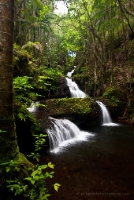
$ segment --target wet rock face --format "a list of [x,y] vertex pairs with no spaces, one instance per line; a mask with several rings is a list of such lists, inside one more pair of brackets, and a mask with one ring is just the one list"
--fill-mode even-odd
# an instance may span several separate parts
[[54,98],[65,98],[68,97],[66,98],[71,97],[70,93],[68,85],[67,87],[67,82],[65,78],[61,78],[59,82],[59,86],[57,91],[54,96],[56,97]]

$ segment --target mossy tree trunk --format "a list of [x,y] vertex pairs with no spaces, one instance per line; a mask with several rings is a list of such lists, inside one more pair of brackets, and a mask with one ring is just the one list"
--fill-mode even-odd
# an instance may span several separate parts
[[19,152],[15,130],[14,116],[13,99],[13,63],[12,65],[13,57],[13,43],[14,21],[14,0],[0,0],[0,163],[7,161],[11,161],[10,160],[15,158]]

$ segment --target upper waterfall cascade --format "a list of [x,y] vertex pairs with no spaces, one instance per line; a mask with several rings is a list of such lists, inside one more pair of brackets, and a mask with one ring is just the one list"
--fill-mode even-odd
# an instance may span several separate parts
[[70,72],[67,73],[67,76],[71,78],[73,73],[74,73],[76,66],[74,66],[74,69]]
[[82,91],[81,91],[75,81],[71,80],[73,79],[71,78],[73,73],[74,73],[76,66],[74,66],[74,69],[70,72],[67,73],[67,76],[69,77],[66,78],[67,84],[69,88],[71,95],[71,97],[76,98],[84,98],[88,96]]

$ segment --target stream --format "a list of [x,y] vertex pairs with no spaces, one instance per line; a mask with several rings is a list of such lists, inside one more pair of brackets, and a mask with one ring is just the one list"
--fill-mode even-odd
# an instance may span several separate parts
[[[119,199],[123,200],[134,199],[134,158],[133,160],[134,150],[133,146],[134,142],[134,126],[129,126],[122,124],[114,124],[106,107],[102,102],[96,101],[100,107],[102,112],[102,126],[95,127],[90,128],[90,130],[81,130],[74,124],[70,121],[65,119],[56,119],[50,117],[51,127],[46,130],[49,136],[50,144],[50,150],[47,152],[42,152],[41,159],[41,164],[52,162],[55,166],[55,173],[54,178],[47,180],[47,186],[48,190],[51,195],[48,199],[53,200],[104,200],[111,199],[109,200]],[[75,68],[67,74],[68,78],[66,78],[72,98],[84,98],[87,96],[84,92],[80,90],[76,83],[71,78],[73,71],[74,73]],[[36,117],[40,120],[41,114],[39,110],[30,106],[29,111],[34,112]],[[54,191],[52,184],[59,183],[61,186],[58,192]]]
[[[53,200],[77,200],[100,199],[104,200],[111,199],[133,199],[134,191],[134,175],[133,171],[134,167],[134,159],[133,161],[134,151],[133,145],[134,143],[134,127],[132,126],[121,125],[112,127],[108,126],[103,126],[92,128],[87,131],[95,135],[84,141],[83,141],[63,147],[62,151],[55,154],[47,152],[49,153],[42,157],[42,163],[46,162],[52,162],[55,166],[55,178],[48,180],[48,186],[49,192],[53,195],[48,199]],[[53,191],[51,185],[56,182],[62,184],[58,192]]]

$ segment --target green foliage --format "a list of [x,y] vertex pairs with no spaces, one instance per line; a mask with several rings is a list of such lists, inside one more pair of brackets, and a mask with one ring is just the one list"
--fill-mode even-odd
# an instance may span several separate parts
[[44,5],[42,9],[42,10],[39,11],[39,19],[38,17],[39,21],[43,21],[45,15],[49,13],[50,9],[48,5]]
[[20,104],[15,104],[14,111],[14,113],[15,117],[21,121],[28,121],[26,120],[33,121],[34,120],[33,115],[32,117],[31,112],[30,114],[26,108],[26,106],[22,105],[19,103]]
[[[54,169],[54,165],[50,162],[47,164],[43,165],[35,164],[37,165],[32,165],[26,170],[28,170],[27,175],[28,173],[28,176],[21,179],[16,177],[15,179],[11,178],[10,180],[6,180],[7,186],[10,192],[14,193],[15,196],[19,196],[20,195],[29,200],[38,200],[36,199],[43,200],[47,200],[50,195],[47,190],[46,183],[46,179],[49,178],[53,178],[54,172],[55,171],[49,171],[49,169]],[[41,134],[39,135],[34,135],[36,139],[35,144],[35,153],[31,153],[32,158],[37,160],[38,162],[39,160],[39,152],[45,142],[45,139],[46,135]],[[6,173],[18,173],[21,171],[21,167],[17,161],[11,160],[10,162],[2,163],[1,166],[4,166],[6,171]],[[53,186],[56,191],[58,191],[60,184],[56,183]],[[11,177],[13,176],[8,176]]]
[[[34,159],[35,159],[37,164],[35,165],[30,165],[24,170],[26,170],[25,176],[24,178],[24,173],[22,177],[21,178],[19,174],[23,173],[22,172],[23,168],[22,168],[20,160],[23,158],[19,158],[19,162],[18,160],[12,160],[8,162],[0,164],[4,167],[6,173],[10,175],[7,175],[8,179],[6,181],[8,190],[18,197],[20,196],[26,198],[24,199],[33,200],[38,200],[36,199],[43,200],[47,200],[50,195],[47,190],[46,181],[49,178],[53,178],[54,172],[54,171],[50,169],[54,169],[54,165],[50,162],[42,165],[38,164],[40,156],[40,151],[45,144],[47,135],[43,132],[42,128],[33,116],[27,110],[25,106],[16,105],[15,108],[15,117],[17,117],[21,120],[25,121],[27,123],[31,122],[31,134],[32,132],[34,139],[35,137],[34,148],[34,152],[33,152],[28,156]],[[57,192],[60,185],[60,184],[56,186],[52,185]]]
[[31,103],[33,99],[37,97],[38,95],[38,94],[33,92],[33,86],[31,82],[30,82],[32,79],[32,77],[24,76],[22,77],[16,77],[13,82],[14,86],[15,94],[15,100],[16,100],[22,103]]
[[38,73],[39,75],[36,82],[36,86],[35,87],[42,90],[47,91],[51,91],[49,90],[56,91],[59,84],[60,77],[61,79],[63,76],[63,71],[61,69],[55,68],[48,68],[44,66],[40,66],[38,69]]
[[[38,83],[35,87],[41,90],[45,91],[49,91],[52,86],[50,78],[45,76],[38,76],[37,82],[35,83]],[[49,78],[49,82],[48,80]]]
[[15,96],[15,100],[27,105],[31,104],[31,102],[36,100],[36,99],[41,97],[45,99],[45,95],[49,92],[47,91],[56,91],[59,84],[59,81],[62,76],[63,78],[63,72],[61,69],[55,68],[46,68],[45,66],[41,66],[36,70],[36,74],[37,73],[35,77],[30,77],[26,76],[18,77],[14,78],[14,84]]
[[22,50],[23,49],[27,48],[31,50],[33,47],[39,51],[42,52],[43,50],[43,46],[38,42],[33,42],[29,41],[24,45],[22,46]]
[[34,82],[34,78],[32,77],[24,76],[22,77],[18,77],[14,78],[13,85],[14,83],[15,96],[15,100],[27,105],[30,104],[31,104],[32,101],[36,100],[36,98],[42,96],[40,95],[34,91],[35,89]]
[[[44,65],[57,68],[58,65],[62,66],[67,72],[67,68],[73,66],[75,62],[79,66],[87,65],[87,69],[84,69],[85,73],[91,72],[94,77],[93,83],[101,85],[101,89],[105,84],[109,85],[112,78],[115,74],[113,74],[113,66],[117,59],[117,55],[114,51],[119,40],[119,45],[124,52],[130,56],[133,54],[133,45],[128,45],[128,41],[131,34],[133,34],[133,12],[134,4],[131,0],[127,6],[126,0],[122,1],[114,1],[94,0],[96,1],[88,0],[79,0],[69,1],[68,12],[66,15],[59,15],[54,14],[54,2],[50,1],[32,0],[27,0],[25,3],[25,8],[21,1],[16,1],[16,6],[18,9],[15,25],[16,43],[24,47],[30,48],[30,52],[39,60],[40,65]],[[51,89],[54,85],[51,81],[47,79],[45,75],[40,74],[37,81],[39,84],[39,89],[47,91]],[[41,54],[36,54],[37,52],[32,47],[38,47],[35,49],[40,49],[39,44],[43,47]],[[70,50],[76,53],[76,57],[72,57],[68,55],[68,50]],[[110,71],[106,81],[104,73],[110,69]],[[42,85],[44,79],[46,83]],[[28,63],[32,63],[31,59]],[[87,85],[90,82],[86,81]],[[120,60],[122,60],[121,56],[120,54]],[[19,48],[16,45],[15,48]],[[131,47],[131,52],[129,52]]]
[[[43,200],[47,200],[50,195],[47,190],[46,187],[46,181],[44,181],[48,178],[52,178],[54,173],[53,171],[47,172],[49,171],[43,172],[48,168],[54,168],[54,165],[50,162],[46,165],[39,165],[37,164],[33,166],[28,169],[29,176],[24,178],[21,182],[17,177],[15,180],[7,180],[7,188],[9,188],[9,191],[14,192],[14,194],[15,196],[22,195],[28,199],[31,200],[38,200],[36,199]],[[12,160],[10,162],[6,163],[2,163],[1,165],[5,166],[6,170],[7,173],[11,172],[9,171],[19,172],[20,170],[18,163]],[[56,188],[55,184],[54,183],[54,188],[57,192],[60,185],[59,183]]]
[[[30,39],[33,42],[37,41],[38,38],[39,42],[42,42],[42,38],[44,44],[44,39],[45,31],[47,31],[49,27],[50,21],[51,18],[53,13],[51,12],[51,2],[47,1],[42,2],[41,0],[27,0],[23,5],[21,1],[16,1],[16,7],[18,8],[15,19],[16,18],[17,19],[16,21],[15,32],[17,43],[18,41],[21,45],[22,44],[29,42],[26,40]],[[41,37],[39,37],[39,36],[39,31],[41,35]],[[19,28],[19,34],[18,31],[18,26]],[[34,38],[33,36],[34,34]]]
[[17,165],[18,163],[16,161],[12,160],[9,162],[8,162],[0,164],[0,165],[5,166],[6,171],[7,173],[11,171],[15,171],[19,172],[20,170],[20,169]]
[[47,78],[48,76],[48,80],[50,77],[50,79],[54,79],[57,80],[62,77],[63,77],[63,70],[62,70],[58,68],[48,68],[44,66],[40,66],[38,69],[38,73],[41,75],[47,76],[45,77]]
[[62,186],[58,183],[56,183],[54,184],[54,188],[58,193],[59,186]]
[[16,50],[20,50],[21,49],[20,45],[19,45],[15,43],[14,42],[13,47],[14,51],[16,48]]
[[26,192],[26,191],[28,187],[27,185],[21,185],[21,183],[17,180],[13,181],[15,180],[9,180],[11,181],[7,181],[7,185],[8,183],[7,188],[9,188],[9,191],[14,192],[15,197],[17,195],[19,195],[23,193],[21,192]]
[[48,136],[45,134],[41,134],[35,135],[36,134],[33,135],[35,139],[34,149],[35,148],[34,152],[33,152],[29,155],[28,156],[28,157],[32,157],[32,158],[37,160],[39,163],[40,154],[39,153],[42,148],[45,144],[46,143],[46,139],[44,139]]
[[113,87],[108,88],[105,92],[104,91],[103,97],[109,99],[114,103],[118,104],[120,101],[117,96],[117,89]]
[[48,135],[41,134],[39,135],[34,135],[35,139],[35,152],[39,152],[41,149],[43,145],[44,147],[45,141],[46,143],[45,137]]
[[23,89],[23,92],[27,90],[28,89],[32,89],[33,88],[31,84],[29,83],[29,79],[31,79],[31,77],[23,76],[25,77],[19,77],[15,78],[14,82],[14,86],[17,92],[18,91],[22,91]]
[[15,59],[19,59],[17,58],[22,57],[30,58],[31,60],[32,56],[31,52],[29,52],[24,48],[23,48],[19,45],[15,43],[13,45],[14,55],[16,55]]

